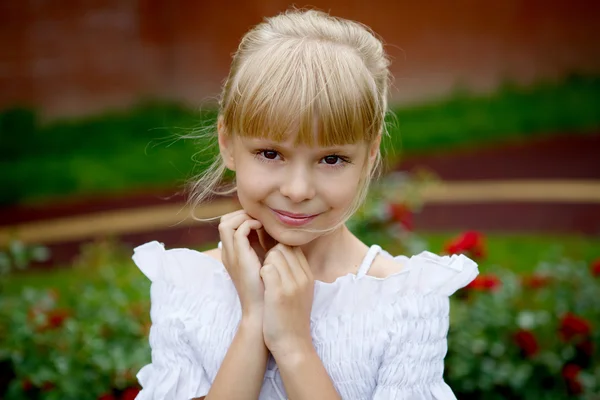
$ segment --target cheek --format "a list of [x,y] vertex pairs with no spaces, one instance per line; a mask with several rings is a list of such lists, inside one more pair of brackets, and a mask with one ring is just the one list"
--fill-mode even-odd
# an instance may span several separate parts
[[339,179],[331,180],[328,181],[327,187],[323,188],[321,192],[325,194],[327,201],[332,208],[345,210],[353,201],[359,189],[359,181],[360,177],[356,174],[350,174]]
[[237,193],[243,207],[245,203],[262,200],[270,192],[270,183],[265,177],[265,173],[257,166],[250,163],[245,163],[237,169],[236,174]]

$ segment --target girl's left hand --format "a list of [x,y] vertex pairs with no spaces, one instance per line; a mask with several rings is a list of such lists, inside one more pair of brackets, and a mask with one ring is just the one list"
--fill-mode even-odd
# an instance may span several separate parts
[[314,291],[314,279],[307,261],[300,247],[293,248],[282,244],[277,244],[268,252],[260,272],[265,287],[264,300],[263,329],[264,342],[274,357],[288,353],[312,344],[312,340],[310,328],[310,320]]

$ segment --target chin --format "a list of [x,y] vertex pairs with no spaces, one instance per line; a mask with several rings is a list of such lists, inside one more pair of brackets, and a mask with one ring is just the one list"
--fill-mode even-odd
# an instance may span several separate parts
[[294,230],[293,228],[285,228],[281,226],[265,226],[265,229],[270,236],[277,242],[288,246],[297,247],[305,245],[311,242],[320,235],[317,233],[301,231]]

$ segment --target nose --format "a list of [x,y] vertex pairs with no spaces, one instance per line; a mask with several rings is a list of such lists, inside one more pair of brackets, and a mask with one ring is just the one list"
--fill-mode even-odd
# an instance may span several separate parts
[[285,175],[284,180],[280,187],[280,193],[292,201],[296,203],[311,199],[315,196],[315,189],[313,183],[313,178],[311,172],[302,166],[297,166],[290,168],[289,173]]

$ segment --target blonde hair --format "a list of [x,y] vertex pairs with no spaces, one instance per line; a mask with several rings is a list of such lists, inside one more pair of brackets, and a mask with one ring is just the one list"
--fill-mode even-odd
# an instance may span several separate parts
[[[386,134],[385,123],[388,89],[390,83],[389,62],[382,43],[368,27],[360,23],[332,16],[320,11],[294,9],[266,19],[246,33],[234,55],[229,74],[224,84],[219,104],[219,121],[227,135],[267,138],[282,142],[291,134],[295,135],[296,144],[327,146],[360,142],[373,143],[379,135]],[[193,209],[210,196],[230,194],[236,191],[235,183],[219,190],[226,167],[218,154],[211,166],[192,181],[190,201]],[[338,226],[344,223],[364,202],[370,181],[379,171],[381,156],[379,150],[375,163],[366,168],[359,184],[360,189],[351,206]],[[211,134],[216,136],[214,129]]]

